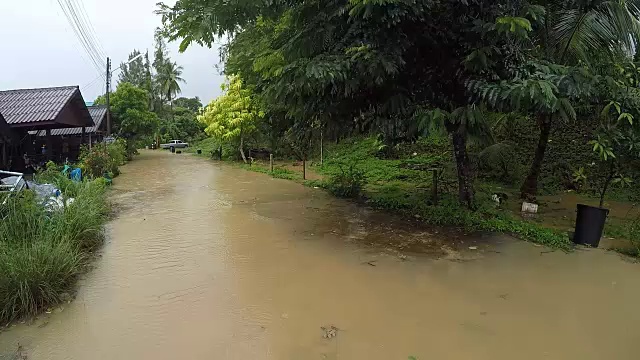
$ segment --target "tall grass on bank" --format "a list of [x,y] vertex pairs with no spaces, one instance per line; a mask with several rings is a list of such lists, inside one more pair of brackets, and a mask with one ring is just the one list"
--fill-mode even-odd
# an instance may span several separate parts
[[105,181],[98,180],[78,183],[73,186],[75,201],[59,211],[47,212],[31,191],[24,191],[17,197],[12,198],[5,206],[0,207],[0,323],[11,321],[21,317],[34,315],[46,308],[64,300],[72,290],[77,277],[82,271],[91,250],[101,243],[103,238],[102,227],[107,218],[108,212]]

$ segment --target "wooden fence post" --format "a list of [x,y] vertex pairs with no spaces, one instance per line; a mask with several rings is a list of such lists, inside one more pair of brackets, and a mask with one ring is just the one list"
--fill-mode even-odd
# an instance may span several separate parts
[[270,171],[273,172],[274,170],[274,165],[273,154],[270,154]]

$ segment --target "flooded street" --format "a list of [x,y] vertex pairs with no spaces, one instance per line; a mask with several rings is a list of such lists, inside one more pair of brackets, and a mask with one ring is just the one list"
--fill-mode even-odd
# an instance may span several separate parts
[[[640,335],[640,265],[627,262],[616,254],[592,249],[567,254],[504,238],[478,245],[478,250],[457,253],[446,241],[460,241],[455,234],[437,233],[332,197],[322,191],[187,155],[147,151],[125,166],[111,193],[118,209],[116,218],[107,226],[107,241],[93,268],[79,283],[76,300],[29,324],[19,324],[0,334],[0,360],[22,346],[28,359],[40,360],[187,359],[407,359],[410,355],[420,359],[638,359]],[[411,255],[398,242],[410,249],[416,244],[436,244],[429,255]]]

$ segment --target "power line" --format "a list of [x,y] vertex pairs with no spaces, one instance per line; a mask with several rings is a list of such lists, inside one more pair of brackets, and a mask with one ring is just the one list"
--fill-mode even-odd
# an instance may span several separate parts
[[[100,42],[94,27],[93,26],[87,13],[82,0],[78,3],[80,4],[79,9],[80,7],[82,17],[89,26],[90,34],[92,34],[94,39],[94,40],[98,46],[98,49],[103,58],[106,58],[106,53]],[[74,0],[77,5],[78,1]]]
[[89,48],[92,52],[96,59],[99,65],[104,65],[102,59],[104,58],[103,54],[100,54],[94,41],[91,35],[86,26],[78,15],[79,12],[74,5],[70,0],[66,0],[67,7],[75,25],[79,32],[83,37]]
[[[85,63],[89,66],[95,66],[87,58],[84,53],[80,50],[75,42],[71,42],[74,48]],[[62,16],[61,12],[60,14],[60,9],[56,9],[58,16]],[[99,73],[104,79],[104,75],[101,70]],[[69,29],[65,28],[65,30],[68,34]],[[54,0],[50,0],[53,5]]]
[[61,0],[57,0],[57,1],[61,8],[68,22],[77,38],[87,54],[93,65],[98,72],[102,72],[101,68],[96,60],[95,55],[90,51],[88,46],[85,42],[84,38],[79,32],[69,14],[67,9],[64,6]]
[[76,9],[71,2],[67,0],[63,3],[63,0],[57,0],[68,22],[75,34],[77,38],[85,50],[98,73],[102,73],[105,66],[102,57],[103,57],[97,49],[96,44],[88,33],[86,25],[78,17]]
[[83,90],[85,88],[89,88],[94,86],[97,84],[102,84],[102,82],[105,78],[105,76],[104,74],[100,74],[100,75],[87,84],[82,86]]
[[66,0],[75,17],[77,22],[83,30],[87,37],[94,50],[101,60],[107,57],[99,41],[92,24],[90,21],[82,3],[79,7],[77,0]]

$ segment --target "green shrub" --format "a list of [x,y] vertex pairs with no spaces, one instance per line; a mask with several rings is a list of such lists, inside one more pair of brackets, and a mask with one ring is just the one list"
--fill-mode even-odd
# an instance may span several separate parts
[[364,172],[358,168],[354,163],[347,165],[339,165],[340,173],[332,175],[325,184],[326,189],[336,196],[347,198],[355,198],[359,196],[366,182]]
[[105,146],[104,144],[98,144],[89,149],[87,146],[82,148],[79,161],[79,165],[83,170],[83,175],[92,178],[97,178],[102,177],[105,173],[113,177],[118,176],[120,172],[118,167],[124,164],[131,154],[128,151],[127,143],[123,139],[119,139],[114,142]]
[[[127,151],[127,142],[123,139],[119,138],[114,142],[107,145],[107,152],[110,157],[111,166],[115,168],[114,170],[118,172],[118,166],[124,165],[127,161],[131,160],[131,155]],[[115,176],[119,175],[114,173]]]

